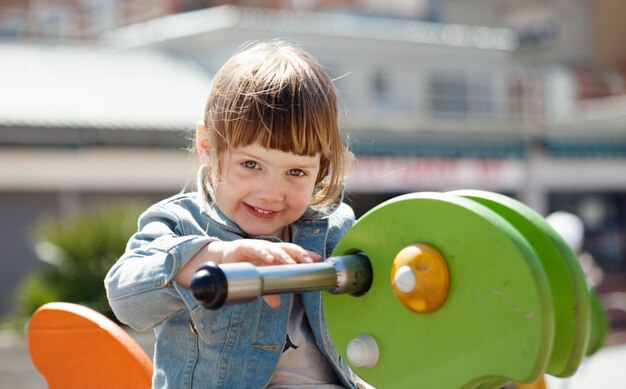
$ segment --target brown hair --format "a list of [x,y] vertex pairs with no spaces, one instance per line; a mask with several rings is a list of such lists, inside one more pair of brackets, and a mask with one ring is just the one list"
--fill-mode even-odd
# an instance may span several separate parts
[[300,155],[313,156],[319,153],[321,157],[320,171],[317,178],[312,205],[322,205],[334,202],[341,194],[343,188],[342,183],[347,167],[353,156],[343,144],[338,123],[338,112],[337,91],[329,75],[313,57],[298,47],[282,41],[271,41],[248,45],[224,64],[213,79],[204,114],[204,119],[211,147],[211,166],[203,166],[202,178],[203,184],[211,187],[216,182],[220,172],[219,160],[224,151],[238,147],[243,147],[257,142],[269,149],[275,149]]

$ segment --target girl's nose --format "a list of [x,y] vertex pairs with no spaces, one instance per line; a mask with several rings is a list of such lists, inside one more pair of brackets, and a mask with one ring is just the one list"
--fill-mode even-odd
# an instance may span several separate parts
[[261,181],[257,191],[257,196],[264,201],[273,202],[283,201],[285,197],[285,186],[279,177],[265,176]]

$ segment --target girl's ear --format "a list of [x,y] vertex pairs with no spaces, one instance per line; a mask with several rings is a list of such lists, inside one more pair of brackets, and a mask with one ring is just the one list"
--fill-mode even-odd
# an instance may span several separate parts
[[201,163],[204,165],[208,164],[209,160],[209,151],[210,145],[208,137],[208,132],[206,127],[203,121],[199,121],[196,125],[196,134],[195,139],[196,149]]

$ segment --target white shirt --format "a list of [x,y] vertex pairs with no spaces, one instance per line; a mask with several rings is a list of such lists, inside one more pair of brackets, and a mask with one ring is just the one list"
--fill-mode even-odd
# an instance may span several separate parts
[[313,337],[299,294],[294,294],[292,307],[288,324],[287,337],[283,352],[278,362],[268,388],[275,389],[307,388],[326,389],[335,389],[344,388],[339,382],[334,372],[326,359],[320,352]]

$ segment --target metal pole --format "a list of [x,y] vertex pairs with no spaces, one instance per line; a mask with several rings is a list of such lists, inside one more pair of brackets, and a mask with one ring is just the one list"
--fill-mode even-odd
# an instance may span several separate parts
[[372,277],[372,269],[368,258],[361,254],[332,257],[324,262],[290,265],[256,266],[246,262],[217,265],[213,263],[207,263],[200,267],[192,279],[190,288],[198,303],[208,309],[216,309],[225,304],[232,304],[250,302],[262,295],[282,293],[295,293],[315,291],[325,291],[333,294],[344,293],[359,295],[366,293],[371,285]]

